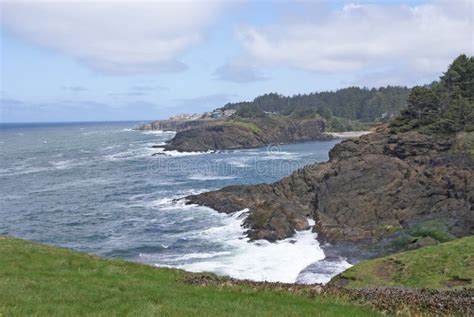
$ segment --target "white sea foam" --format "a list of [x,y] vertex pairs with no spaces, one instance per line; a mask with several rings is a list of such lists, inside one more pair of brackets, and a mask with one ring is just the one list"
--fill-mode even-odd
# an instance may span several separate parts
[[149,147],[136,147],[138,148],[133,148],[123,151],[110,154],[103,156],[104,159],[110,161],[118,161],[134,159],[146,158],[151,157],[155,150]]
[[[242,225],[247,216],[249,210],[247,209],[231,214],[219,213],[209,208],[195,205],[187,205],[185,199],[176,199],[176,197],[158,199],[145,203],[146,207],[159,209],[164,212],[183,213],[182,222],[189,221],[196,217],[210,217],[216,222],[213,226],[203,230],[199,229],[177,234],[175,238],[198,241],[203,239],[215,243],[221,243],[221,248],[217,251],[194,252],[186,254],[173,254],[169,255],[155,254],[141,255],[140,257],[156,264],[156,266],[171,266],[194,272],[213,272],[220,275],[225,275],[240,279],[248,279],[256,281],[314,283],[325,283],[334,275],[348,267],[348,262],[332,263],[332,268],[325,273],[304,272],[303,276],[299,274],[311,264],[324,259],[325,255],[318,242],[316,234],[311,229],[297,232],[293,237],[273,243],[263,240],[249,242],[245,234],[246,229]],[[309,226],[314,226],[314,220],[308,219]],[[193,194],[191,191],[185,194]],[[203,192],[199,190],[194,193]]]
[[182,152],[174,150],[170,151],[165,151],[164,148],[155,148],[157,149],[152,149],[154,150],[154,154],[161,154],[169,156],[178,157],[189,156],[202,155],[215,153],[213,151],[209,150],[210,151],[200,152]]
[[300,272],[310,264],[325,258],[324,252],[320,247],[315,235],[311,229],[297,232],[294,237],[272,243],[265,240],[260,240],[252,242],[245,236],[245,229],[241,226],[246,217],[248,208],[230,215],[218,213],[208,208],[206,209],[215,215],[212,216],[221,218],[221,225],[209,228],[203,231],[187,233],[189,238],[196,237],[222,243],[225,249],[224,251],[209,253],[194,253],[174,258],[175,262],[190,260],[186,263],[175,266],[193,272],[201,272],[208,271],[241,279],[249,279],[257,281],[286,282],[291,283],[296,281]]
[[161,135],[165,134],[172,135],[177,133],[174,131],[170,131],[154,130],[147,130],[145,131],[141,131],[141,133],[146,134],[150,134]]
[[[196,207],[193,205],[187,205],[184,197],[191,195],[199,194],[208,190],[206,189],[193,189],[191,190],[186,190],[180,191],[174,195],[170,197],[161,198],[152,200],[145,200],[148,198],[158,194],[159,193],[145,194],[132,196],[131,199],[134,203],[128,206],[137,206],[154,209],[170,210],[183,209],[191,209]],[[137,202],[142,199],[145,199],[144,201]]]
[[369,134],[372,132],[370,131],[351,131],[347,132],[331,132],[325,133],[336,138],[346,139],[347,138],[357,138],[364,135]]
[[49,164],[53,166],[56,169],[62,170],[67,169],[78,166],[83,164],[85,164],[81,162],[76,160],[61,160],[57,161],[49,161]]
[[0,176],[8,176],[21,175],[40,172],[51,170],[51,168],[49,167],[27,166],[29,165],[18,165],[7,168],[4,168],[0,169]]
[[222,159],[218,159],[217,158],[216,163],[223,164],[228,164],[238,168],[244,168],[249,167],[251,162],[256,160],[257,159],[253,156],[245,156],[243,157],[234,157]]
[[188,179],[193,180],[203,181],[214,180],[226,180],[233,179],[237,178],[237,176],[227,175],[229,176],[221,175],[210,175],[198,174],[194,174],[190,176],[189,175]]
[[159,142],[157,143],[148,143],[145,145],[151,146],[149,147],[156,146],[163,146],[167,144],[164,142]]
[[249,164],[245,163],[247,161],[248,163],[248,160],[243,160],[235,159],[230,161],[227,163],[235,167],[240,168],[245,168],[250,166]]
[[87,164],[87,162],[78,160],[52,160],[48,162],[48,166],[38,166],[27,164],[25,163],[29,160],[25,160],[22,164],[0,169],[0,176],[7,176],[22,175],[42,172],[58,170],[64,170],[83,165]]
[[173,260],[177,262],[181,261],[185,261],[199,259],[207,259],[219,257],[220,256],[229,255],[232,253],[229,251],[221,251],[223,252],[219,252],[205,253],[206,252],[200,253],[189,253],[182,256],[176,257]]
[[301,154],[283,151],[279,151],[275,152],[261,153],[262,154],[255,156],[259,160],[298,160],[301,156]]

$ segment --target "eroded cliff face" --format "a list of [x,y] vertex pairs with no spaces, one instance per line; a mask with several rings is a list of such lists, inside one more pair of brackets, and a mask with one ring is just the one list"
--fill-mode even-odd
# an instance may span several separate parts
[[272,144],[304,142],[328,137],[323,135],[325,127],[325,120],[317,119],[295,120],[287,118],[278,118],[280,119],[250,120],[248,122],[242,121],[222,121],[212,122],[193,128],[178,132],[174,138],[167,143],[164,150],[189,151],[201,151],[252,148],[262,147]]
[[188,197],[189,202],[207,206],[222,212],[228,213],[247,208],[251,210],[245,224],[248,228],[248,236],[253,239],[267,239],[272,241],[289,237],[297,230],[307,229],[307,217],[317,220],[315,228],[322,240],[333,242],[371,243],[397,237],[398,233],[420,223],[435,220],[443,224],[447,233],[459,237],[474,234],[474,162],[471,156],[460,153],[452,153],[454,138],[444,138],[429,136],[414,132],[392,135],[385,131],[380,130],[360,138],[346,140],[335,146],[330,153],[330,159],[327,163],[308,165],[276,183],[250,186],[231,186],[221,190]]

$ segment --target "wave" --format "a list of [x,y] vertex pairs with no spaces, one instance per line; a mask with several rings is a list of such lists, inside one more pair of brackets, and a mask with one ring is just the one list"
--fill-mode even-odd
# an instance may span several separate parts
[[0,176],[11,176],[22,175],[26,174],[35,173],[51,170],[51,169],[52,168],[48,167],[31,166],[23,165],[17,166],[19,165],[8,168],[1,168],[0,171]]
[[180,256],[174,257],[169,260],[176,262],[186,261],[200,259],[207,259],[214,258],[226,255],[230,255],[232,253],[229,251],[223,251],[219,252],[215,252],[209,253],[202,252],[204,253],[190,253]]
[[149,147],[136,147],[138,148],[134,148],[123,151],[110,154],[102,156],[104,157],[102,158],[108,161],[119,161],[137,159],[147,158],[151,157],[155,150]]
[[218,180],[225,180],[234,179],[238,177],[229,175],[228,176],[222,175],[210,175],[198,174],[194,174],[190,176],[189,175],[188,179],[193,180],[201,181]]
[[210,150],[208,151],[198,152],[200,151],[192,152],[182,152],[174,150],[170,151],[165,151],[164,148],[155,148],[157,149],[153,149],[155,155],[159,154],[168,156],[177,157],[191,156],[200,155],[211,154],[216,152]]
[[163,194],[163,192],[156,192],[148,194],[141,194],[132,196],[130,199],[133,203],[130,205],[126,205],[129,207],[142,207],[152,209],[172,210],[183,209],[188,209],[195,208],[195,205],[187,205],[185,198],[186,196],[199,194],[209,190],[210,189],[192,189],[188,190],[182,190],[175,194],[169,197],[147,200],[147,198],[153,198],[160,194]]
[[[203,245],[219,245],[218,249],[206,250],[196,253],[196,248],[192,248],[193,252],[176,254],[153,253],[140,255],[142,259],[157,266],[170,266],[193,272],[210,272],[239,279],[247,279],[259,281],[294,283],[325,283],[333,276],[347,268],[349,264],[342,260],[329,263],[326,271],[305,269],[315,263],[324,263],[325,255],[317,239],[317,234],[310,229],[296,232],[293,237],[272,243],[265,240],[250,241],[245,233],[246,229],[243,225],[248,215],[249,210],[245,209],[231,214],[220,213],[210,208],[186,203],[186,199],[175,197],[162,198],[140,203],[141,206],[156,209],[163,213],[160,217],[160,222],[171,220],[181,224],[199,221],[206,224],[204,228],[198,225],[189,228],[185,230],[180,230],[167,236],[174,241],[184,241],[188,244],[199,243]],[[205,190],[187,191],[187,194],[199,193]],[[312,219],[307,219],[310,226],[315,224]]]
[[[313,233],[311,229],[297,232],[294,237],[272,243],[265,240],[249,241],[245,234],[244,222],[248,213],[248,208],[230,215],[222,214],[207,208],[212,215],[221,219],[221,225],[197,232],[188,232],[188,239],[197,238],[204,239],[214,242],[219,242],[223,244],[224,251],[209,253],[191,253],[188,260],[185,255],[173,260],[190,261],[174,266],[192,272],[213,272],[220,275],[225,275],[240,279],[249,279],[257,281],[282,282],[290,283],[297,282],[301,271],[313,263],[323,260],[325,255],[317,240],[317,234]],[[342,270],[346,266],[342,265],[326,276],[311,276],[311,282],[327,282],[327,276],[332,276]],[[163,266],[159,262],[156,266]],[[309,277],[302,282],[308,281]]]
[[353,266],[344,259],[337,258],[335,259],[324,259],[320,261],[314,263],[310,265],[301,272],[298,276],[296,282],[300,284],[328,283],[332,278],[332,277],[341,272]]
[[174,131],[170,131],[154,130],[147,130],[145,131],[139,131],[143,134],[161,135],[165,134],[170,135],[176,134],[176,132]]
[[54,161],[52,160],[48,162],[48,166],[39,166],[23,164],[21,165],[17,165],[7,168],[0,168],[0,176],[10,176],[30,174],[58,170],[64,170],[83,165],[87,164],[87,162],[78,160],[62,160]]
[[256,156],[245,156],[243,157],[233,157],[222,159],[218,159],[217,158],[216,163],[223,164],[227,164],[233,166],[237,168],[246,168],[251,166],[251,162],[256,160]]
[[38,189],[31,190],[27,193],[35,193],[52,192],[66,189],[71,188],[76,188],[93,186],[98,185],[106,185],[115,184],[118,182],[110,179],[99,178],[95,179],[87,178],[89,179],[84,179],[73,181],[69,181],[62,183],[58,183],[45,187]]
[[54,168],[59,170],[63,170],[67,169],[81,165],[83,165],[86,163],[76,160],[60,160],[58,161],[49,161],[48,163]]

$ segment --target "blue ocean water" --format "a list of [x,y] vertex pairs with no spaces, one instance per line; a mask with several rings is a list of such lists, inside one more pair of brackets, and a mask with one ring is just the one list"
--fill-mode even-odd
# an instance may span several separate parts
[[[182,196],[221,188],[227,185],[265,183],[276,181],[308,163],[328,160],[328,151],[339,141],[335,140],[288,145],[275,145],[267,148],[209,153],[180,153],[174,152],[151,156],[162,151],[152,147],[174,136],[172,132],[132,130],[141,123],[133,122],[114,123],[16,124],[0,125],[0,234],[14,236],[108,257],[116,257],[158,266],[176,267],[192,271],[210,271],[239,278],[288,282],[294,282],[305,267],[324,258],[315,234],[310,231],[298,232],[295,237],[272,244],[265,241],[247,242],[241,225],[247,210],[227,216],[205,207],[186,205]],[[348,266],[346,262],[342,264],[326,275],[306,273],[304,282],[325,282],[333,274]]]

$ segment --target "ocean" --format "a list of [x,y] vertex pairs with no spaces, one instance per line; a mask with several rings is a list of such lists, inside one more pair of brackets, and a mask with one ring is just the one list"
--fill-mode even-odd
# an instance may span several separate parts
[[243,225],[247,210],[228,215],[205,207],[185,204],[183,196],[218,189],[228,185],[266,183],[274,182],[309,163],[326,161],[330,150],[339,140],[310,142],[302,144],[274,145],[259,149],[224,151],[216,153],[165,153],[151,146],[162,144],[173,136],[174,132],[158,131],[135,131],[140,122],[98,123],[2,124],[0,130],[0,235],[9,235],[107,257],[119,258],[161,267],[173,267],[195,272],[207,271],[242,279],[269,281],[309,283],[326,282],[335,274],[350,266],[345,260],[322,271],[312,273],[303,269],[324,259],[325,255],[317,239],[317,235],[310,230],[298,232],[294,237],[274,243],[263,241],[248,242]]

